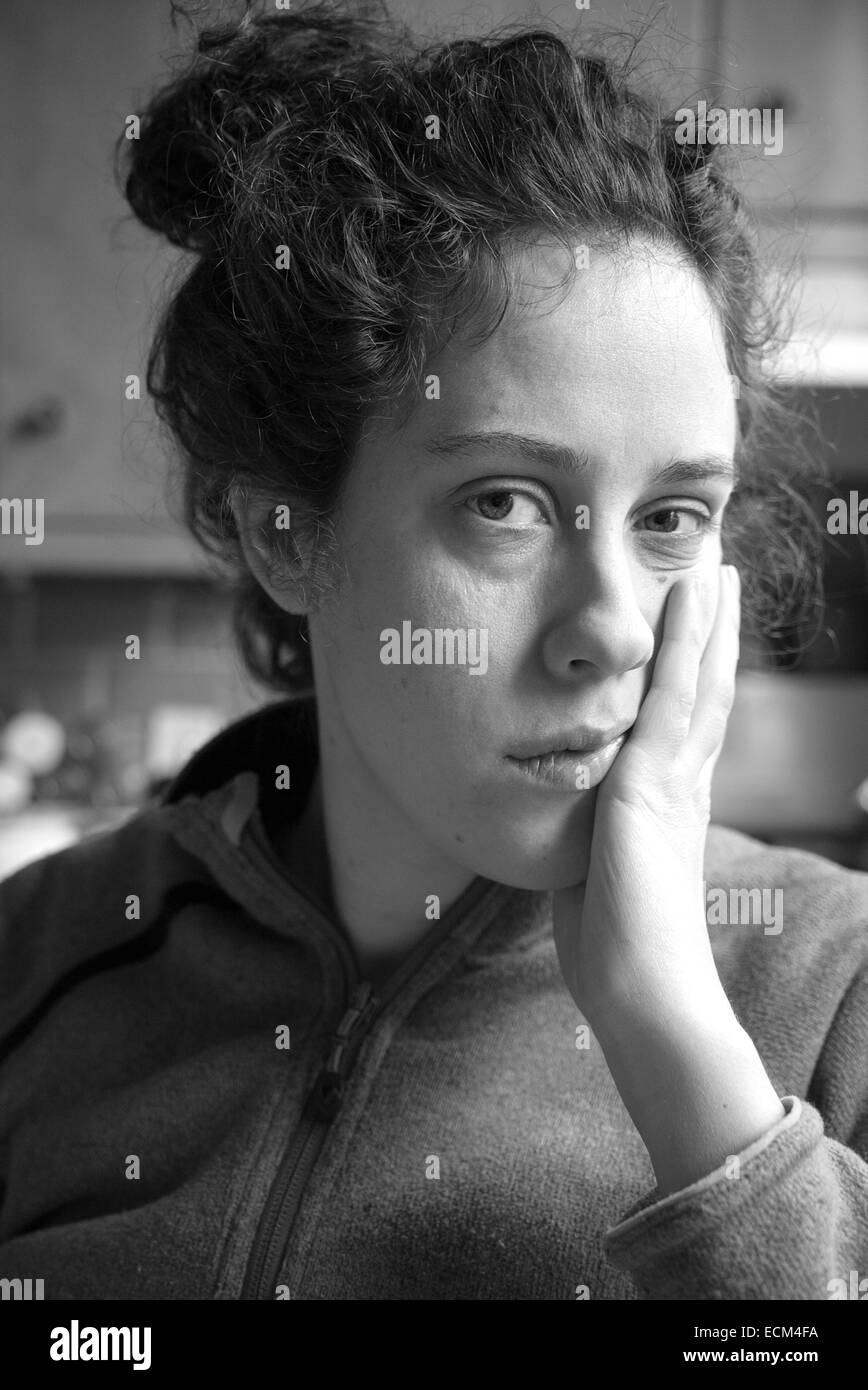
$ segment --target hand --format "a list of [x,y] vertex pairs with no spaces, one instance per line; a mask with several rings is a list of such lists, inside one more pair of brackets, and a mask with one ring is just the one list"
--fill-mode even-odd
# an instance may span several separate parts
[[[680,581],[669,593],[661,646],[652,681],[630,736],[599,789],[586,883],[554,894],[554,930],[559,962],[568,987],[599,1041],[619,1094],[649,1152],[661,1197],[685,1188],[766,1133],[783,1115],[783,1106],[752,1042],[735,1017],[717,973],[708,934],[702,884],[712,776],[732,704],[738,652],[739,591],[736,571],[721,567],[717,596]],[[717,600],[709,634],[709,609],[716,596]]]
[[711,585],[694,575],[675,584],[668,595],[662,640],[651,683],[627,741],[598,790],[587,882],[554,893],[554,933],[561,971],[574,1000],[595,1031],[616,1020],[630,1019],[650,1027],[684,1013],[726,1003],[708,937],[703,889],[705,843],[710,815],[710,784],[731,709],[739,647],[739,578],[733,566],[720,566]]

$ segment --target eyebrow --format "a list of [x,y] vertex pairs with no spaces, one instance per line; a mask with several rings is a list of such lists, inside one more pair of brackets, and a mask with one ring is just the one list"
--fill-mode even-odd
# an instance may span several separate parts
[[[574,450],[568,446],[509,431],[475,431],[463,433],[438,435],[426,443],[425,450],[440,457],[495,450],[523,461],[534,462],[571,476],[581,473],[588,466],[589,458],[587,452]],[[718,455],[705,455],[694,459],[674,459],[659,470],[650,481],[665,483],[691,482],[717,477],[737,480],[740,474],[734,460]]]

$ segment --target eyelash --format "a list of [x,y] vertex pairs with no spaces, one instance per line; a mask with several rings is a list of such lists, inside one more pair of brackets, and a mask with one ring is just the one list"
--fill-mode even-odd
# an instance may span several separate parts
[[[462,508],[479,499],[500,495],[530,497],[542,512],[545,508],[539,496],[535,493],[528,490],[509,487],[494,486],[468,496],[461,504]],[[484,517],[470,508],[473,515],[480,521],[496,527],[511,534],[524,534],[529,528],[522,526],[511,525],[506,521],[498,521],[492,518]]]
[[[686,535],[677,535],[666,532],[649,532],[645,534],[658,535],[672,542],[683,543],[720,529],[720,524],[714,518],[692,508],[680,506],[660,506],[645,514],[643,521],[658,514],[678,513],[696,518],[699,524],[697,531]],[[531,498],[543,511],[543,505],[540,498],[537,494],[526,489],[496,486],[471,495],[464,499],[462,506],[482,498],[504,494],[510,496],[522,496]],[[492,518],[483,517],[478,512],[471,512],[478,519],[512,535],[524,534],[529,527],[509,525],[506,521],[500,522]]]
[[677,513],[693,517],[699,524],[696,532],[685,535],[677,535],[665,532],[647,532],[646,534],[652,535],[656,534],[670,541],[685,542],[692,539],[704,537],[708,532],[719,530],[719,524],[712,517],[689,508],[677,506],[665,506],[646,514],[642,519],[644,521],[660,513]]

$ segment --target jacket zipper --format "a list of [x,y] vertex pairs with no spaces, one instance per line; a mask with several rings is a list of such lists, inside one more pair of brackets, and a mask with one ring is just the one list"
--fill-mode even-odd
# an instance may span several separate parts
[[448,911],[437,933],[423,939],[405,962],[386,979],[378,996],[371,981],[358,981],[359,969],[357,958],[316,903],[310,902],[325,927],[336,939],[347,979],[356,978],[347,1009],[335,1033],[331,1052],[306,1099],[298,1125],[281,1162],[262,1211],[247,1263],[240,1300],[273,1299],[277,1277],[308,1179],[324,1145],[331,1124],[341,1108],[350,1071],[371,1023],[436,949],[449,932],[456,916],[467,911],[490,886],[486,881],[478,878]]
[[331,1052],[306,1100],[296,1132],[282,1161],[263,1210],[250,1254],[240,1297],[244,1300],[258,1300],[273,1296],[275,1283],[305,1186],[323,1146],[332,1122],[341,1109],[347,1076],[369,1026],[378,1011],[380,1002],[370,981],[361,981],[355,987],[349,1005],[333,1035]]

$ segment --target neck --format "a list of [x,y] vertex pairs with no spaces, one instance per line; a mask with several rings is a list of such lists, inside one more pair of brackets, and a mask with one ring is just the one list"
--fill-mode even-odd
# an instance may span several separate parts
[[[303,814],[287,830],[278,848],[293,877],[303,879],[340,922],[358,958],[363,977],[378,982],[391,973],[476,877],[469,869],[449,861],[439,850],[425,842],[403,811],[393,801],[347,737],[340,719],[332,718],[328,703],[317,702],[320,761]],[[433,894],[438,899],[437,916],[430,900]]]

